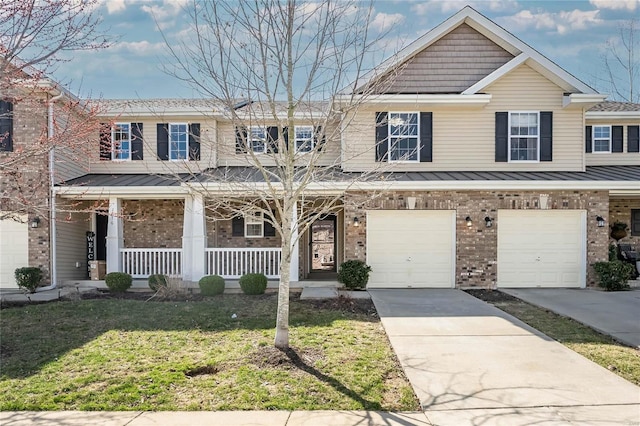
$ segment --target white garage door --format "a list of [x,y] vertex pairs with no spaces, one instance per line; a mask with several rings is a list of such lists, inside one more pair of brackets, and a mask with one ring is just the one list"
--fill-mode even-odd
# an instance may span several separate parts
[[498,210],[498,267],[497,286],[502,288],[517,287],[583,287],[585,283],[586,269],[586,212],[578,210]]
[[28,266],[28,231],[27,216],[18,218],[24,223],[11,219],[0,220],[0,288],[17,288],[14,276],[14,272],[16,268]]
[[389,211],[367,211],[367,263],[372,267],[368,287],[388,288],[429,287],[452,288],[454,284],[455,250],[455,211],[435,211],[413,210]]

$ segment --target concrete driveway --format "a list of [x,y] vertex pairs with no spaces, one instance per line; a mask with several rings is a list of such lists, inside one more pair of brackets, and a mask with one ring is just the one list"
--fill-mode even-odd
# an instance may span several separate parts
[[532,304],[552,311],[564,316],[572,318],[596,330],[612,336],[619,341],[640,349],[640,290],[636,290],[616,292],[607,292],[589,289],[500,289],[504,292]]
[[458,290],[422,289],[401,290],[369,290],[393,347],[417,395],[429,421],[436,425],[481,424],[485,425],[566,424],[594,425],[611,424],[640,424],[640,388],[630,383],[550,339],[518,320],[492,306]]

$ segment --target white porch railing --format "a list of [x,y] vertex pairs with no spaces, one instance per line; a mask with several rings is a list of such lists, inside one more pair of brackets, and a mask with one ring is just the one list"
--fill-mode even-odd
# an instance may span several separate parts
[[228,279],[238,278],[247,273],[262,273],[269,278],[280,278],[279,274],[281,259],[281,248],[206,248],[206,269],[208,275],[218,275]]
[[129,248],[127,249],[121,249],[122,271],[129,274],[134,278],[146,278],[150,275],[154,274],[175,275],[182,275],[182,248]]

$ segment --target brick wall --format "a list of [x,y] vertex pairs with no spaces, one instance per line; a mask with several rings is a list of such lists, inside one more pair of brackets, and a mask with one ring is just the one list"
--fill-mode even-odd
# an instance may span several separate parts
[[[631,236],[631,209],[640,209],[640,199],[625,199],[611,198],[609,206],[609,220],[608,225],[611,225],[615,222],[621,222],[626,223],[628,227],[627,232],[627,236],[619,241],[621,243],[628,243],[633,245],[636,249],[640,250],[640,236]],[[612,243],[615,240],[611,240]]]
[[127,200],[122,203],[124,243],[125,248],[182,248],[184,204],[184,200]]
[[207,239],[208,247],[233,248],[248,248],[252,247],[259,248],[273,248],[280,247],[281,243],[280,236],[276,233],[276,237],[249,238],[232,236],[232,220],[207,220]]
[[[366,209],[406,209],[406,197],[416,197],[416,209],[439,210],[456,210],[456,287],[471,287],[494,288],[496,284],[497,272],[497,232],[498,228],[497,213],[498,209],[540,209],[540,192],[480,191],[425,191],[423,192],[401,192],[389,193],[367,200],[372,195],[361,192],[350,192],[345,197],[345,217],[349,218],[346,223],[345,259],[357,259],[366,260]],[[597,228],[595,217],[599,215],[607,217],[609,210],[608,191],[544,191],[548,198],[548,209],[579,209],[587,211],[587,265],[607,259],[608,239],[608,228]],[[587,278],[587,286],[596,286],[596,279],[592,267],[588,265]],[[491,229],[484,226],[484,216],[490,216],[494,221],[494,225]],[[467,215],[474,219],[474,226],[468,228],[464,220]],[[351,219],[357,215],[361,226],[354,227]]]

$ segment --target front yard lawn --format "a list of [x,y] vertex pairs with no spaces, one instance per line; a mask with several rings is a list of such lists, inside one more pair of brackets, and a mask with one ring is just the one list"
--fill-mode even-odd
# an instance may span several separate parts
[[392,350],[370,301],[343,300],[311,303],[294,299],[291,303],[291,345],[295,350],[285,354],[273,348],[276,305],[276,296],[225,295],[198,301],[162,302],[131,300],[83,300],[8,308],[0,311],[0,410],[386,410],[418,410],[417,400]]

